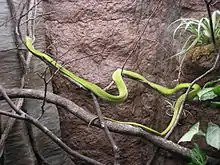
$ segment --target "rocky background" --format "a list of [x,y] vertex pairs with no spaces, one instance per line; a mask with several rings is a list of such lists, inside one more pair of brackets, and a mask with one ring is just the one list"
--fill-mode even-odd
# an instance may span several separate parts
[[[170,58],[181,48],[179,43],[172,38],[172,29],[167,29],[170,23],[181,17],[197,17],[206,16],[206,8],[203,0],[110,0],[48,0],[44,2],[44,11],[52,13],[45,17],[47,47],[47,51],[51,54],[67,68],[77,75],[97,84],[105,88],[112,80],[111,76],[114,71],[122,66],[129,55],[131,55],[125,66],[126,69],[138,72],[150,80],[166,86],[173,86],[177,83],[176,81],[179,69],[179,64],[177,58]],[[158,130],[163,130],[169,122],[170,117],[166,115],[166,111],[169,107],[165,101],[167,99],[151,89],[131,80],[126,80],[129,92],[129,97],[124,103],[117,105],[108,103],[100,100],[101,109],[104,115],[116,119],[126,121],[135,121],[152,127]],[[61,123],[62,139],[72,148],[92,158],[107,164],[113,164],[113,153],[112,148],[103,131],[97,128],[91,127],[70,114],[66,113],[63,109],[59,108]],[[118,134],[113,134],[115,140],[120,149],[120,163],[123,165],[144,165],[149,160],[153,153],[154,147],[151,143],[142,139]],[[57,75],[53,81],[54,91],[58,94],[71,100],[85,109],[93,113],[96,113],[91,97],[88,93],[77,87]],[[191,113],[186,119],[181,120],[181,124],[175,130],[170,139],[176,142],[190,126],[203,117],[196,113],[197,107],[190,107]],[[163,164],[184,164],[186,163],[175,155],[162,151],[157,153],[156,165]],[[87,164],[75,158],[74,162],[78,165]],[[114,86],[108,91],[115,92]],[[218,8],[218,2],[212,9]],[[196,78],[193,74],[190,79]],[[183,77],[181,81],[186,81]]]

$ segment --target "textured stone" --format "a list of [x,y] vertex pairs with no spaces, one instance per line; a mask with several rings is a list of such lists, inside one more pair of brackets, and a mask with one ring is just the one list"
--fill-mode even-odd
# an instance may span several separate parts
[[[177,52],[176,48],[180,47],[180,42],[173,47],[173,42],[171,33],[172,29],[167,29],[170,23],[182,16],[201,16],[207,13],[204,3],[200,0],[186,1],[166,0],[139,0],[135,1],[131,0],[104,0],[100,1],[90,0],[47,0],[45,3],[45,11],[54,13],[46,17],[45,23],[47,34],[49,51],[59,62],[63,62],[64,66],[77,75],[97,84],[103,87],[107,86],[112,80],[111,75],[117,68],[122,67],[128,56],[131,55],[125,66],[126,69],[138,72],[150,80],[154,81],[166,86],[174,86],[176,82],[178,71],[178,63],[176,58],[169,58]],[[102,112],[106,116],[125,121],[135,121],[152,127],[159,130],[163,130],[168,123],[170,118],[165,114],[167,107],[166,98],[162,97],[153,90],[145,87],[142,84],[126,79],[129,92],[129,96],[126,102],[119,105],[110,104],[100,100]],[[62,133],[63,138],[69,146],[89,156],[106,164],[113,164],[113,154],[112,149],[102,130],[95,128],[90,128],[84,123],[73,116],[60,109]],[[116,141],[120,149],[121,159],[121,164],[132,165],[140,165],[145,164],[152,154],[153,148],[151,143],[138,138],[131,137],[115,134],[113,134]],[[64,97],[68,98],[89,111],[96,113],[94,107],[91,97],[88,93],[57,76],[54,80],[55,92]],[[171,139],[176,141],[184,131],[180,129],[176,129]],[[175,164],[181,164],[181,160],[179,158],[172,160]],[[163,164],[163,159],[159,158],[156,164]],[[84,164],[79,160],[73,160],[78,164]],[[113,85],[110,91],[115,92]]]

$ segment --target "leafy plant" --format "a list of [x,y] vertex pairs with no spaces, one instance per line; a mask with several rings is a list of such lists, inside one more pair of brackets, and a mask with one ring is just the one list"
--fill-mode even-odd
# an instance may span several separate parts
[[[169,27],[173,26],[175,24],[180,22],[180,23],[175,29],[173,33],[173,37],[175,37],[176,33],[180,31],[180,36],[182,32],[189,32],[190,35],[189,36],[184,44],[182,48],[182,51],[179,53],[177,54],[182,54],[187,52],[189,50],[197,45],[206,45],[211,43],[211,35],[210,22],[208,18],[204,17],[199,19],[191,18],[181,18],[173,22]],[[216,40],[217,42],[220,38],[220,10],[217,10],[212,13],[212,18],[214,34]]]
[[220,150],[220,127],[217,125],[211,122],[208,123],[208,127],[206,133],[205,133],[201,130],[199,128],[199,122],[198,122],[192,126],[189,131],[184,134],[178,142],[178,143],[183,142],[191,141],[194,136],[196,135],[205,136],[207,144],[219,150]]
[[217,125],[213,123],[210,122],[209,121],[207,130],[206,135],[206,140],[207,144],[208,144],[213,147],[219,150],[220,148],[220,127]]
[[199,124],[201,123],[198,122],[192,126],[189,130],[189,131],[184,134],[178,142],[178,143],[182,142],[191,141],[195,134],[196,135],[205,135],[205,133],[204,133],[200,130],[199,129]]
[[211,102],[210,102],[212,107],[220,107],[220,102],[218,101],[213,101],[213,99],[214,99],[219,96],[220,96],[220,85],[216,85],[212,86],[214,84],[220,81],[220,79],[216,79],[218,80],[213,80],[206,83],[202,89],[197,93],[198,98],[200,101],[204,101],[211,100]]
[[[195,135],[200,136],[204,136],[206,140],[207,144],[217,149],[218,150],[220,150],[220,127],[217,125],[211,122],[208,123],[208,126],[206,132],[204,132],[199,128],[200,124],[198,121],[197,123],[192,126],[189,130],[189,131],[184,134],[180,139],[178,142],[178,143],[183,142],[188,142],[192,140]],[[220,107],[220,102],[214,101],[212,100],[215,98],[219,96],[220,96],[220,85],[216,85],[216,83],[220,82],[220,79],[216,79],[218,80],[213,80],[206,83],[203,87],[197,94],[197,98],[201,101],[207,101],[211,100],[211,105],[214,105]],[[191,160],[189,164],[187,165],[205,165],[206,163],[206,158],[205,154],[201,151],[197,145],[193,148],[191,155]]]
[[206,157],[205,153],[200,150],[198,146],[198,145],[195,144],[195,146],[192,150],[191,156],[191,160],[189,164],[187,165],[205,165],[206,163]]

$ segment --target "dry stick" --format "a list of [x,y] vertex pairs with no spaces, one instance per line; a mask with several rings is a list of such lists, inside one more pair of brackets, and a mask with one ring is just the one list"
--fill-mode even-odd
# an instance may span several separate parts
[[208,1],[204,0],[204,1],[206,4],[207,9],[209,18],[211,31],[212,37],[212,41],[214,46],[215,52],[217,55],[217,56],[213,65],[212,68],[211,68],[203,74],[192,81],[190,86],[188,88],[185,94],[185,96],[182,102],[181,106],[177,115],[177,117],[172,127],[168,133],[167,132],[168,137],[172,132],[176,126],[178,122],[183,109],[183,107],[185,103],[187,97],[190,91],[190,90],[195,83],[204,77],[215,69],[219,60],[220,56],[219,51],[216,46],[216,44],[214,34],[212,23],[211,13],[210,8],[209,6],[212,0]]
[[35,156],[36,157],[35,164],[40,165],[49,165],[49,164],[45,159],[40,153],[37,147],[37,144],[34,134],[31,123],[27,122],[25,123],[27,128],[27,129],[30,142],[32,148]]
[[22,18],[26,16],[31,10],[42,2],[42,0],[41,0],[38,2],[30,8],[28,9],[30,10],[26,11],[23,15],[23,13],[25,9],[25,5],[23,5],[23,7],[21,11],[22,11],[20,17],[19,16],[17,23],[18,21],[17,25],[19,26],[16,26],[16,32],[20,38],[20,39],[22,42],[23,44],[24,42],[22,38],[22,35],[20,27],[21,22]]
[[[37,16],[37,8],[38,6],[36,0],[28,0],[27,4],[27,8],[26,6],[28,12],[25,14],[23,15],[26,15],[26,20],[24,21],[26,26],[26,33],[27,35],[33,37],[31,38],[35,38],[35,19]],[[45,159],[40,153],[37,146],[36,138],[34,135],[33,129],[30,123],[26,122],[27,129],[29,138],[33,152],[36,158],[35,163],[41,165],[49,165],[47,161]],[[32,54],[29,52],[27,52],[26,62],[26,66],[28,70],[29,68],[32,57]],[[20,29],[20,26],[24,23],[21,23],[21,19],[19,19],[19,21],[17,25],[19,27],[16,29]],[[42,106],[43,108],[45,104],[45,100],[43,100],[43,104]],[[21,17],[24,12],[24,10],[22,10],[20,17]],[[34,18],[31,21],[30,20],[29,22],[30,18]],[[19,36],[22,36],[21,32],[20,34],[19,32]],[[46,89],[47,91],[47,87],[46,85]],[[42,112],[44,112],[43,110]],[[20,33],[20,30],[19,31]],[[43,113],[42,114],[43,116]]]
[[[126,59],[122,67],[122,72],[124,68],[128,60],[129,60],[133,53],[136,49],[138,45],[138,44],[142,37],[145,32],[146,29],[148,25],[148,21],[149,22],[151,17],[155,14],[156,10],[158,9],[161,4],[159,3],[162,3],[162,0],[158,1],[158,3],[155,8],[151,14],[148,18],[146,23],[145,24],[144,28],[142,32],[138,38],[134,46],[134,47]],[[157,153],[157,147],[156,150],[155,150],[153,155],[146,164],[149,165],[150,165],[152,161],[154,158],[156,151]]]
[[[133,126],[129,125],[121,124],[109,121],[107,121],[106,124],[111,131],[126,135],[129,135],[137,137],[141,137],[145,139],[150,141],[156,145],[169,151],[181,155],[186,158],[190,158],[191,150],[187,148],[181,146],[169,140],[167,140],[159,136],[154,135],[138,127]],[[98,117],[94,115],[80,107],[71,101],[65,98],[52,93],[48,92],[46,98],[47,102],[55,104],[62,107],[69,112],[83,121],[87,123],[91,122],[93,119]],[[29,89],[19,89],[15,88],[13,89],[5,89],[5,90],[10,98],[20,98],[20,97],[24,98],[43,99],[44,97],[44,92],[39,90]],[[96,122],[90,123],[95,126],[100,127],[100,123],[95,121]],[[0,93],[0,100],[4,99],[2,95]],[[211,157],[208,157],[208,162],[210,158]],[[60,147],[64,149],[66,148]]]
[[[15,16],[13,16],[11,17],[1,24],[0,23],[0,27],[4,26],[6,24],[11,21],[13,19],[14,19]],[[7,26],[8,25],[6,25],[6,26]]]
[[184,63],[186,56],[186,52],[183,56],[183,57],[180,62],[179,66],[178,70],[179,69],[178,75],[177,78],[177,82],[180,83],[181,74],[183,74],[181,72],[183,67],[183,63]]
[[211,1],[210,5],[213,6],[215,5],[220,2],[217,0],[216,1],[212,3]]
[[[16,120],[16,118],[9,118],[7,123],[6,126],[6,127],[1,135],[0,144],[0,157],[2,157],[4,152],[5,142],[8,137],[9,134]],[[23,104],[23,99],[21,98],[19,98],[15,101],[17,102],[16,104],[17,108],[21,108],[21,107]],[[12,110],[12,114],[15,114],[14,110],[13,112]]]
[[[29,20],[29,17],[36,17],[36,7],[37,7],[36,0],[33,0],[35,1],[35,5],[31,5],[34,3],[30,3],[33,1],[29,1],[26,3],[25,2],[21,10],[20,16],[18,20],[16,25],[15,25],[17,30],[15,34],[20,37],[21,41],[23,42],[22,38],[21,29],[20,31],[21,21],[22,17],[26,15],[26,19]],[[39,152],[37,148],[37,144],[33,133],[32,127],[27,123],[26,122],[29,138],[34,153],[36,157],[37,164],[41,164],[48,165],[48,164],[44,158]],[[27,57],[23,64],[25,70],[24,73],[25,73],[23,77],[22,78],[24,82],[25,76],[25,75],[28,71],[32,55],[29,51],[27,54]],[[26,25],[27,33],[31,35],[34,39],[34,33],[35,23],[34,25],[35,20],[33,19],[31,22],[31,26],[29,26],[30,21],[26,21]],[[32,15],[30,16],[29,12],[23,14],[25,10],[25,6],[27,6],[27,10],[30,11],[34,10],[35,12],[32,12]]]
[[[215,41],[213,28],[212,24],[212,20],[211,15],[210,8],[209,6],[212,0],[211,0],[208,2],[205,0],[204,1],[206,4],[207,9],[210,23],[211,32],[212,36],[212,40],[215,50],[215,51],[217,54],[217,56],[213,65],[212,68],[211,68],[203,74],[192,81],[185,94],[185,96],[183,100],[180,108],[179,109],[179,113],[178,111],[177,117],[173,125],[170,130],[166,135],[164,138],[167,139],[172,133],[174,129],[178,123],[180,116],[183,110],[184,105],[187,97],[190,91],[190,90],[195,83],[204,77],[215,69],[220,57],[219,51],[216,47],[216,43]],[[158,152],[156,151],[160,148],[158,148],[157,147],[155,152]]]
[[[136,49],[138,45],[139,42],[144,34],[146,30],[151,17],[154,15],[161,4],[162,2],[162,0],[158,1],[158,2],[155,8],[154,8],[152,13],[151,14],[148,18],[146,23],[145,24],[144,28],[142,32],[137,39],[136,43],[135,43],[134,47],[126,59],[122,67],[122,73],[123,71],[123,70],[127,62],[130,58]],[[154,155],[153,153],[153,155],[147,163],[148,164],[150,164],[154,158],[155,153]],[[157,151],[153,152],[156,153],[156,152]]]
[[[43,76],[39,76],[43,79],[44,83],[44,97],[43,102],[41,106],[42,112],[38,119],[39,121],[43,115],[45,111],[44,107],[46,103],[46,99],[44,98],[46,98],[47,90],[48,85],[52,79],[58,72],[63,66],[62,66],[59,68],[57,68],[50,64],[48,61],[41,59],[43,61],[50,66],[51,66],[57,70],[52,74],[48,80],[47,80],[46,76],[46,72],[47,68],[46,69],[42,75]],[[68,76],[62,73],[60,73],[62,76],[72,83],[76,85],[85,90],[87,90],[86,88],[72,79]]]
[[[16,47],[18,48],[21,44],[18,39],[15,28],[17,21],[16,16],[16,12],[14,4],[12,0],[7,0],[7,1],[9,8],[11,16],[13,36],[14,36],[13,39]],[[1,136],[0,143],[0,156],[1,158],[4,151],[4,148],[5,142],[16,120],[15,118],[9,118],[9,119],[6,125],[7,125],[4,131]],[[23,55],[24,54],[21,54],[20,50],[17,49],[17,54],[21,62],[22,72],[20,88],[23,88],[25,83],[24,83],[25,81],[26,67],[24,67],[25,65],[25,59]],[[18,98],[16,101],[16,105],[19,110],[22,107],[24,100],[23,98]],[[14,114],[14,111],[13,112]]]
[[[12,20],[12,24],[13,38],[14,42],[16,47],[18,48],[21,44],[19,40],[18,35],[19,35],[16,30],[17,28],[17,23],[18,23],[16,11],[15,6],[13,0],[7,0],[8,5],[10,12],[11,16],[15,15],[14,16]],[[21,64],[22,68],[23,74],[26,74],[27,69],[26,64],[25,58],[23,54],[21,54],[18,50],[17,54],[22,65]]]
[[168,132],[166,136],[169,137],[171,133],[172,133],[178,122],[181,114],[183,110],[184,105],[187,97],[190,91],[190,90],[195,83],[204,77],[215,69],[220,58],[219,50],[217,49],[215,40],[214,35],[214,33],[212,23],[211,13],[210,8],[209,6],[212,0],[208,1],[204,0],[204,1],[206,4],[207,9],[209,17],[211,31],[212,37],[212,41],[214,46],[215,52],[217,55],[217,56],[213,65],[212,68],[211,68],[203,74],[192,81],[190,86],[188,88],[185,94],[185,96],[182,102],[181,106],[177,115],[177,117],[172,127],[169,132]]
[[[55,13],[55,11],[50,11],[52,12],[48,12],[41,14],[36,15],[36,17],[30,18],[29,19],[22,22],[21,25],[22,25],[27,22],[29,22],[35,20],[37,18],[42,17]],[[1,24],[0,26],[1,28]]]
[[[35,29],[36,25],[35,20],[37,17],[37,8],[39,4],[38,5],[37,0],[30,0],[28,4],[27,8],[29,12],[26,15],[26,20],[23,22],[26,22],[27,35],[30,36],[35,39]],[[32,148],[36,158],[36,164],[46,165],[50,165],[49,164],[45,159],[41,153],[39,151],[37,145],[36,138],[34,135],[33,129],[30,123],[26,123],[28,129],[28,133],[30,141],[31,145],[32,143]],[[44,73],[43,74],[44,86],[46,87],[44,88],[45,94],[44,94],[46,97],[47,88],[48,90],[48,85],[52,77],[51,78],[50,77],[48,81],[46,80],[47,68],[46,68]],[[29,67],[32,57],[32,53],[30,52],[27,53],[26,64],[29,69]],[[40,120],[43,115],[45,111],[44,107],[46,103],[45,99],[43,99],[43,102],[41,106],[42,112],[38,119],[36,120]],[[21,25],[23,24],[21,23],[20,23]],[[31,18],[31,22],[30,20]]]
[[[2,96],[9,105],[16,113],[22,117],[24,117],[26,121],[27,121],[34,125],[47,135],[49,137],[65,151],[70,155],[73,157],[76,157],[80,159],[84,160],[95,165],[103,165],[103,164],[99,162],[81,154],[75,151],[70,148],[64,143],[53,133],[49,130],[48,129],[48,128],[44,126],[36,119],[22,111],[23,110],[18,109],[9,97],[6,92],[4,88],[0,85],[0,92],[2,95]],[[20,90],[22,90],[21,88]]]
[[15,50],[26,51],[26,49],[18,48],[12,48],[10,49],[4,49],[0,50],[0,52],[7,52]]
[[14,118],[16,119],[25,120],[25,116],[19,115],[15,114],[17,113],[12,113],[2,110],[0,110],[0,115],[2,115]]
[[[136,42],[134,47],[125,61],[122,67],[122,71],[123,70],[127,62],[132,55],[132,54],[136,49],[138,44],[142,37],[145,32],[146,29],[148,25],[148,21],[149,22],[151,17],[153,16],[157,9],[160,5],[160,3],[163,1],[158,1],[157,8],[156,6],[154,10],[153,8],[153,11],[149,17],[148,18],[146,23],[145,24],[144,28],[142,32],[138,38]],[[156,151],[157,153],[157,148],[156,148],[153,155],[146,164],[149,165],[150,165],[154,158]]]
[[[35,20],[34,20],[30,22],[28,20],[26,23],[26,35],[30,36],[35,39],[34,30],[34,26]],[[29,9],[33,6],[32,3],[33,5],[32,1],[34,0],[28,0],[27,10],[31,10],[26,15],[26,19],[25,21],[32,17],[34,17],[37,15],[33,15],[36,14],[36,13],[33,14],[33,9],[35,12],[37,7],[36,5],[32,10]],[[26,63],[27,66],[28,64],[28,69],[31,61],[32,55],[30,52],[27,52]],[[21,26],[22,24],[23,23],[19,22],[18,26]],[[31,11],[32,12],[32,14],[30,13]],[[22,34],[19,35],[22,36]]]
[[40,77],[43,79],[44,83],[44,97],[43,102],[41,106],[42,113],[41,114],[38,118],[39,121],[45,112],[45,108],[44,108],[46,104],[46,96],[48,89],[48,85],[51,81],[54,76],[58,73],[59,69],[55,69],[57,70],[50,76],[48,80],[47,80],[46,76],[47,72],[46,74],[47,71],[47,67],[44,72]]
[[48,89],[48,85],[50,81],[47,81],[47,76],[46,78],[47,72],[48,67],[47,67],[40,77],[43,79],[44,83],[44,97],[43,102],[41,106],[41,111],[42,111],[39,117],[38,116],[38,120],[40,120],[42,116],[43,116],[45,112],[45,108],[44,108],[46,104],[46,99],[45,101],[47,91]]
[[101,111],[100,106],[96,97],[93,93],[92,91],[91,94],[94,102],[97,113],[100,123],[101,128],[105,130],[104,131],[110,142],[113,148],[114,156],[114,165],[120,165],[119,160],[120,156],[119,153],[119,149],[116,144],[108,128],[104,119]]
[[[214,33],[212,20],[210,8],[210,3],[211,5],[212,0],[209,1],[205,0],[204,1],[206,5],[207,10],[210,23],[211,35],[212,42],[214,46],[215,52],[217,55],[217,56],[213,65],[212,68],[211,68],[203,74],[192,81],[185,94],[185,96],[179,109],[179,111],[177,115],[177,117],[173,125],[169,131],[165,136],[164,138],[166,139],[170,138],[169,137],[172,133],[174,129],[178,123],[180,116],[183,110],[184,105],[187,97],[190,91],[190,90],[195,83],[204,77],[215,69],[220,57],[219,51],[216,46],[216,43]],[[155,154],[159,149],[159,147],[157,147],[155,151]]]

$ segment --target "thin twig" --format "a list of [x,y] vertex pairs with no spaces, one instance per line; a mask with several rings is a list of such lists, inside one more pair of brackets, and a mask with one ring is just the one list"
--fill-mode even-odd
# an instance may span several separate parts
[[4,26],[6,24],[12,20],[12,18],[13,20],[15,16],[14,15],[11,17],[1,24],[0,23],[0,27]]
[[7,52],[15,50],[26,51],[26,49],[19,48],[15,47],[17,48],[13,48],[0,50],[0,52]]
[[185,97],[184,97],[178,113],[177,116],[177,117],[172,127],[169,132],[168,132],[166,136],[168,136],[172,133],[178,122],[181,114],[183,110],[184,105],[187,97],[193,85],[198,81],[207,75],[215,69],[219,61],[220,57],[219,50],[217,49],[215,40],[214,33],[212,25],[212,20],[211,15],[210,6],[209,6],[212,1],[213,0],[208,1],[204,0],[204,1],[206,4],[207,9],[210,22],[210,26],[212,35],[211,34],[213,43],[215,50],[215,54],[217,54],[217,56],[213,65],[212,68],[211,68],[203,74],[192,81],[190,85],[185,93]]
[[43,102],[41,106],[41,109],[42,111],[39,117],[38,116],[38,120],[40,120],[44,114],[45,112],[46,99],[46,95],[48,90],[48,85],[51,81],[54,76],[58,73],[59,69],[55,69],[57,70],[47,79],[47,74],[48,66],[43,73],[41,74],[43,75],[38,75],[43,79],[44,83],[44,97]]
[[[39,14],[32,18],[30,18],[27,20],[23,21],[20,25],[22,25],[26,23],[27,22],[33,21],[34,20],[39,17],[43,17],[47,15],[49,15],[53,13],[55,13],[55,11],[50,11],[52,12],[42,13],[44,14]],[[0,24],[0,26],[1,26],[1,25]]]
[[31,123],[27,122],[26,121],[27,129],[28,133],[30,142],[32,144],[32,148],[35,156],[36,157],[35,164],[44,165],[49,165],[49,164],[41,154],[40,154],[36,144],[37,144],[34,134],[33,129]]
[[44,97],[43,102],[41,106],[41,113],[39,117],[38,116],[38,120],[40,120],[44,114],[45,112],[45,108],[44,108],[46,104],[46,100],[45,100],[48,87],[49,80],[48,82],[47,80],[47,76],[46,78],[47,74],[47,71],[48,67],[46,67],[46,68],[42,74],[42,75],[39,76],[43,79],[44,83]]
[[[22,73],[21,77],[20,88],[23,88],[25,83],[26,68],[25,65],[24,56],[18,48],[21,44],[18,39],[18,36],[16,34],[15,29],[17,21],[16,14],[15,6],[12,0],[7,0],[7,4],[8,4],[12,20],[11,19],[12,23],[13,38],[16,48],[17,46],[17,55],[19,58],[21,62]],[[0,143],[0,156],[2,156],[4,149],[5,142],[16,120],[15,118],[9,118],[7,122],[6,127],[1,136]],[[19,110],[22,107],[24,100],[23,98],[19,98],[17,99],[16,100],[16,106]],[[11,113],[15,113],[14,111]]]
[[47,135],[49,137],[58,145],[65,151],[70,155],[73,157],[76,157],[80,159],[84,160],[95,165],[103,165],[103,164],[95,160],[81,154],[76,151],[75,151],[70,148],[64,143],[52,132],[46,127],[41,124],[38,120],[32,117],[16,107],[16,106],[9,97],[6,92],[4,88],[0,85],[0,92],[2,95],[2,96],[12,109],[19,115],[25,118],[25,120],[29,122],[34,125]]
[[[29,10],[31,11],[29,12],[28,12],[26,16],[26,20],[25,19],[26,25],[26,30],[27,28],[26,35],[28,36],[32,36],[30,37],[35,38],[35,19],[37,14],[36,10],[37,12],[37,9],[38,5],[32,3],[37,3],[36,2],[35,0],[34,1],[32,0],[30,0],[28,5],[27,8]],[[32,54],[29,52],[27,52],[26,63],[27,68],[29,68],[30,62],[31,62]],[[29,18],[33,18],[33,20],[29,22],[29,21],[26,22],[26,21],[27,20],[31,19]],[[22,24],[23,23],[19,22],[18,26],[21,26]],[[22,36],[22,34],[19,35]],[[32,10],[30,10],[31,9],[32,7]],[[34,43],[34,40],[33,41]]]
[[[74,84],[85,90],[87,90],[84,86],[79,83],[75,81],[67,75],[66,75],[62,73],[59,73],[69,81]],[[59,71],[63,66],[62,65],[58,67],[57,67],[56,63],[55,65],[53,65],[45,59],[38,56],[38,55],[34,55],[37,57],[48,65],[52,67],[53,68],[54,68]],[[33,54],[35,53],[33,52],[32,52]],[[28,48],[27,49],[30,51]]]
[[[18,47],[20,47],[22,43],[18,39],[19,36],[22,42],[22,39],[21,36],[22,36],[20,28],[20,25],[21,19],[25,9],[25,7],[26,5],[28,9],[26,10],[34,10],[35,12],[31,12],[33,13],[35,13],[30,16],[28,13],[26,19],[29,20],[29,17],[34,17],[37,13],[35,8],[37,7],[36,2],[36,0],[34,0],[35,2],[35,6],[33,7],[31,7],[33,3],[31,2],[33,1],[27,1],[29,2],[23,4],[23,7],[21,7],[21,10],[20,16],[17,21],[16,13],[17,9],[16,11],[14,3],[12,0],[7,0],[8,2],[9,8],[11,12],[11,15],[14,14],[13,25],[14,38],[17,49],[18,50],[20,50]],[[21,77],[21,84],[20,88],[23,88],[26,81],[25,78],[29,68],[29,66],[31,59],[32,54],[28,52],[26,56],[28,57],[25,59],[24,55],[20,53],[18,53],[18,56],[21,62],[21,65],[23,73]],[[37,159],[36,161],[40,163],[41,164],[47,164],[44,159],[43,156],[41,156],[37,149],[37,146],[34,137],[31,130],[32,129],[27,123],[29,130],[28,128],[28,133],[32,146],[34,153]],[[7,137],[11,128],[13,125],[15,121],[15,118],[10,118],[8,124],[9,122],[9,124],[6,130],[5,130],[0,142],[2,142],[0,144],[3,144]],[[27,33],[31,33],[33,38],[34,38],[35,19],[34,21],[34,18],[31,22],[31,26],[28,25],[29,23],[28,21],[27,23],[27,28],[26,26],[27,32]],[[19,99],[17,104],[20,104],[20,106],[16,106],[19,110],[22,105],[24,100],[23,99]],[[19,6],[21,6],[21,3],[20,3],[17,8],[19,8]]]
[[2,115],[14,118],[16,119],[25,120],[25,116],[19,115],[15,113],[9,112],[2,110],[0,110],[0,115]]
[[38,150],[36,138],[35,138],[32,126],[29,122],[26,122],[27,129],[29,137],[30,143],[32,144],[32,148],[34,152],[34,154],[36,158],[36,164],[39,165],[50,165],[43,156],[44,155],[40,154],[39,150]]
[[29,7],[29,11],[28,9],[24,14],[25,6],[24,4],[23,7],[21,11],[21,14],[18,19],[17,24],[19,26],[16,26],[16,32],[20,38],[20,39],[22,42],[23,43],[24,43],[24,39],[23,41],[21,30],[20,27],[22,18],[26,16],[31,10],[32,12],[32,9],[38,5],[43,1],[41,0],[38,2],[30,8]]
[[101,128],[105,130],[104,131],[112,146],[114,154],[114,165],[120,165],[119,160],[120,156],[119,153],[119,149],[116,144],[113,138],[111,133],[108,128],[104,119],[101,111],[100,106],[97,99],[95,95],[91,92],[91,94],[93,99],[94,105],[95,103],[95,108],[97,112],[98,117],[100,122]]
[[[26,14],[26,20],[24,21],[26,26],[26,35],[29,36],[30,36],[35,39],[35,32],[37,12],[38,5],[37,0],[29,0],[27,4],[27,11],[31,11]],[[39,151],[38,149],[36,140],[34,134],[32,126],[31,127],[30,123],[26,122],[27,128],[28,133],[30,142],[31,142],[31,146],[33,150],[34,154],[36,158],[36,164],[45,165],[49,165],[48,163],[43,156]],[[32,57],[32,53],[28,52],[27,52],[25,64],[28,70],[31,62]],[[22,25],[21,20],[21,18],[17,25],[18,27],[19,30],[21,25]],[[43,100],[43,105],[45,104],[45,100]],[[24,11],[22,11],[21,14],[22,15]],[[19,36],[22,36],[22,34],[19,34]],[[31,21],[28,20],[32,19],[31,20]],[[22,17],[21,15],[20,17]],[[34,43],[34,40],[33,41]]]
[[[169,140],[165,140],[165,139],[159,136],[154,135],[138,127],[133,126],[129,125],[121,124],[109,121],[106,121],[106,124],[111,131],[119,133],[125,135],[129,135],[137,137],[142,137],[142,138],[150,141],[154,144],[168,151],[181,155],[186,158],[190,158],[191,152],[191,150],[187,148],[181,146]],[[46,98],[47,102],[52,103],[64,108],[66,110],[83,121],[87,123],[98,117],[78,106],[76,104],[69,100],[63,97],[57,95],[50,92],[48,92]],[[19,89],[16,88],[12,89],[5,89],[5,90],[10,98],[21,98],[19,97],[26,98],[41,99],[41,101],[44,97],[44,91],[37,90],[31,89]],[[90,124],[95,126],[100,127],[100,123],[95,121]],[[0,100],[4,99],[2,95],[0,93]],[[209,162],[209,157],[208,160]]]
[[[153,151],[153,153],[149,160],[147,161],[146,165],[151,165],[155,158],[157,152],[159,151],[160,147],[158,146],[156,146]],[[165,135],[164,139],[168,139],[169,136],[167,136]],[[178,75],[178,77],[179,77],[179,76]]]
[[[17,23],[18,23],[16,11],[15,6],[13,0],[7,0],[8,8],[9,6],[10,13],[13,19],[11,20],[12,24],[13,38],[16,48],[17,47],[18,49],[21,44],[21,41],[20,43],[18,35],[16,31]],[[26,69],[26,64],[24,55],[17,49],[17,55],[19,59],[22,64],[21,63],[23,74],[27,74],[24,72],[28,69]]]

